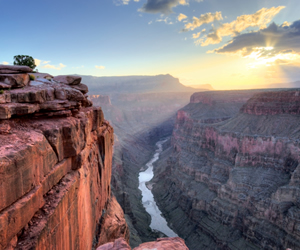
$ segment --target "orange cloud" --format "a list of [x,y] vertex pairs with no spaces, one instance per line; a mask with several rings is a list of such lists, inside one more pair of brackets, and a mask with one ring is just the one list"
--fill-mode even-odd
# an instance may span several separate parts
[[181,13],[180,13],[177,18],[178,21],[181,21],[187,18],[187,16]]
[[225,23],[220,26],[204,37],[203,41],[201,42],[201,46],[206,46],[212,44],[216,44],[220,43],[225,36],[235,36],[239,33],[250,27],[257,27],[261,29],[266,28],[266,25],[272,20],[274,16],[278,14],[281,10],[285,8],[285,6],[280,6],[276,7],[273,7],[269,9],[265,8],[260,9],[260,10],[253,14],[248,15],[244,15],[237,17],[237,19],[229,23]]
[[199,18],[195,17],[193,17],[193,22],[185,24],[185,28],[182,30],[185,31],[193,30],[199,27],[204,24],[210,23],[216,20],[222,20],[223,18],[221,12],[217,12],[213,13],[208,13],[202,14]]

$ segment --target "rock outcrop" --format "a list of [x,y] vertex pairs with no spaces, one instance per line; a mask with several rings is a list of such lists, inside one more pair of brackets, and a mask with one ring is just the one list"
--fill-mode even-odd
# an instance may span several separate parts
[[[10,89],[2,89],[0,95],[0,245],[0,249],[94,249],[104,241],[111,241],[122,236],[128,241],[128,228],[123,216],[123,212],[111,195],[112,148],[113,142],[113,129],[104,118],[103,113],[100,107],[91,107],[91,103],[82,91],[75,89],[81,82],[77,79],[71,86],[51,79],[37,78],[33,81],[27,81],[29,77],[24,67],[0,67],[0,79],[4,79],[3,84],[10,85]],[[18,74],[26,75],[17,84],[9,79],[15,79]],[[7,70],[12,76],[7,77]]]
[[[186,240],[187,246],[191,249],[203,248],[208,249],[300,249],[300,163],[300,132],[299,127],[300,89],[288,90],[268,91],[257,93],[243,105],[244,98],[240,92],[209,92],[193,95],[190,104],[178,112],[175,128],[172,135],[170,147],[166,150],[156,168],[153,190],[159,206],[169,223],[178,235]],[[228,94],[233,98],[227,99]]]
[[[35,80],[30,81],[30,76],[25,72],[20,71],[18,66],[18,73],[6,74],[0,74],[0,88],[2,88],[2,94],[0,94],[0,119],[10,119],[11,117],[28,115],[41,116],[57,116],[66,115],[71,116],[76,114],[80,108],[92,106],[92,102],[87,98],[86,94],[88,90],[87,86],[81,83],[81,77],[73,76],[68,77],[64,76],[53,78],[46,74],[44,79],[33,75],[32,76]],[[64,80],[68,78],[68,82]],[[4,69],[7,69],[6,64]],[[0,66],[0,71],[2,67]]]
[[[155,241],[151,242],[144,243],[133,249],[134,250],[146,250],[150,249],[154,250],[173,250],[171,249],[178,250],[188,250],[187,246],[185,245],[184,240],[178,237],[173,237],[175,238],[160,238]],[[99,250],[131,250],[130,246],[129,246],[123,238],[119,238],[113,242],[108,243],[103,245],[96,249]]]

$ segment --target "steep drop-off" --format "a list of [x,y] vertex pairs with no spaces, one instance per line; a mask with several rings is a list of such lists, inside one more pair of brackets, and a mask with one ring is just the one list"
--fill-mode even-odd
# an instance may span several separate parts
[[184,238],[190,249],[283,249],[287,248],[300,249],[300,143],[300,89],[291,90],[266,91],[261,93],[257,93],[243,106],[244,99],[249,97],[249,93],[245,95],[240,91],[196,93],[191,98],[191,103],[177,113],[177,118],[171,141],[162,156],[155,169],[155,174],[153,191],[159,206],[169,223],[178,235]]
[[27,67],[0,66],[0,86],[3,91],[0,95],[0,249],[93,249],[99,245],[123,236],[128,241],[129,231],[121,208],[111,195],[112,148],[113,142],[113,130],[109,123],[105,120],[101,108],[91,107],[91,103],[84,95],[87,91],[87,87],[80,83],[80,77],[68,76],[62,76],[47,80],[42,75],[34,81],[30,81],[28,73],[32,70]]
[[187,104],[191,93],[141,93],[139,94],[110,94],[111,98],[101,95],[92,95],[90,98],[94,104],[102,107],[106,117],[114,127],[115,137],[112,178],[112,189],[124,211],[127,222],[130,228],[130,243],[131,247],[135,247],[143,242],[153,240],[163,235],[150,230],[150,217],[143,206],[142,201],[141,193],[138,188],[139,184],[138,178],[139,172],[151,158],[155,149],[155,143],[163,137],[171,135],[175,120],[177,110]]

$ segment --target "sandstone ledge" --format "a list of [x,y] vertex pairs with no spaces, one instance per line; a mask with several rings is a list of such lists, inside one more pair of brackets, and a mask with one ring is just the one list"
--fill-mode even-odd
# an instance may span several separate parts
[[[28,74],[28,67],[14,66],[6,66],[0,65],[0,89],[2,93],[0,93],[0,119],[9,119],[12,117],[29,115],[32,116],[69,116],[77,112],[83,107],[90,107],[92,104],[85,94],[88,92],[88,87],[84,84],[81,83],[81,77],[77,76],[60,76],[52,77],[51,75],[43,73],[36,73]],[[10,74],[4,74],[7,70],[14,71]],[[35,79],[30,81],[30,77]]]

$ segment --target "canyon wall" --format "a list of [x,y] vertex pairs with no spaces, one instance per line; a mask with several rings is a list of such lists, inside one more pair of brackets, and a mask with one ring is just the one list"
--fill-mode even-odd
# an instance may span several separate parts
[[[31,69],[27,67],[9,66],[1,65],[0,70],[0,228],[0,249],[94,249],[99,245],[121,237],[129,241],[129,232],[122,209],[111,194],[110,184],[111,180],[113,143],[113,128],[104,118],[103,113],[100,107],[92,107],[92,103],[86,98],[87,87],[81,83],[81,77],[71,76],[50,77],[47,75],[30,73]],[[28,73],[32,74],[31,82]]]
[[155,143],[163,137],[171,135],[174,126],[176,115],[176,111],[188,103],[191,93],[146,93],[132,94],[121,93],[117,94],[110,94],[110,97],[101,95],[91,95],[90,98],[93,102],[95,106],[101,106],[106,118],[114,128],[115,136],[112,177],[112,189],[117,199],[124,211],[126,220],[130,229],[130,247],[136,247],[143,242],[156,240],[156,238],[164,236],[160,233],[154,232],[149,227],[151,219],[143,206],[141,193],[138,188],[139,184],[138,179],[139,172],[151,158],[155,149]]
[[255,91],[234,91],[197,93],[192,96],[190,104],[178,112],[176,122],[171,140],[164,146],[165,150],[156,166],[153,191],[159,206],[170,225],[178,235],[186,240],[187,246],[191,249],[283,249],[287,248],[300,249],[300,158],[300,114],[300,89],[291,90],[266,91],[259,93]]

